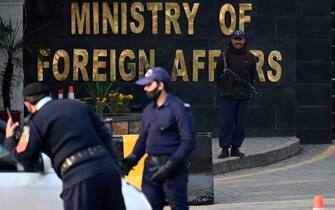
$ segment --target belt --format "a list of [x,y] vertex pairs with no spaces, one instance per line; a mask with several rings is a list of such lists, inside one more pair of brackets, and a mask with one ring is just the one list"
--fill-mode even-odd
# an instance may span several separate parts
[[60,175],[62,176],[72,167],[84,161],[86,161],[90,159],[93,159],[100,156],[107,155],[108,153],[106,149],[101,145],[97,145],[99,146],[95,146],[84,149],[76,152],[70,156],[66,158],[65,159],[61,165],[60,170]]
[[150,155],[148,156],[149,160],[150,160],[157,163],[162,164],[164,164],[169,160],[170,156],[164,156],[166,155],[158,156],[154,156]]

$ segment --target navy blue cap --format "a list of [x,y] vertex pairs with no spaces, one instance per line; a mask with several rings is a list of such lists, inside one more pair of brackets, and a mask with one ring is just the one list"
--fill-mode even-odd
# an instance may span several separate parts
[[239,30],[237,30],[233,32],[232,37],[233,39],[238,38],[239,38],[243,39],[245,36],[244,32]]
[[28,97],[34,95],[44,93],[49,93],[50,91],[50,89],[45,84],[38,82],[34,82],[27,84],[24,88],[23,93],[24,97]]
[[153,81],[161,81],[167,84],[169,84],[170,80],[170,76],[169,75],[165,69],[161,67],[155,67],[148,69],[146,73],[144,78],[140,79],[135,82],[138,85],[146,85],[152,82]]

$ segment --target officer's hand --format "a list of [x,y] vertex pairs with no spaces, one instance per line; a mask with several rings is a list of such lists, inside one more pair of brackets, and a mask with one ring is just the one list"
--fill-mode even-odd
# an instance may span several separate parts
[[122,176],[128,175],[131,169],[136,165],[137,165],[138,159],[135,155],[129,155],[128,157],[119,159],[119,160],[118,164],[120,168],[120,172]]
[[12,119],[10,116],[7,122],[6,129],[6,138],[9,138],[15,135],[15,131],[16,129],[19,125],[19,123],[17,122],[13,123]]
[[157,183],[161,184],[169,178],[176,167],[176,166],[173,162],[169,161],[167,161],[164,165],[158,168],[154,168],[156,169],[153,172],[153,176],[152,174],[151,180]]

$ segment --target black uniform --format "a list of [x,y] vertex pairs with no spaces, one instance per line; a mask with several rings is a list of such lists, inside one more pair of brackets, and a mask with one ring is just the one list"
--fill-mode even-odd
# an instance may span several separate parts
[[[166,198],[173,210],[181,210],[188,209],[187,198],[187,194],[188,172],[186,164],[186,160],[189,155],[195,148],[195,130],[191,112],[184,105],[181,101],[171,94],[169,94],[162,107],[157,107],[155,102],[150,103],[143,112],[141,126],[141,131],[139,137],[132,154],[138,158],[143,156],[145,152],[149,155],[145,162],[144,173],[142,183],[142,190],[147,197],[154,210],[162,210],[164,205]],[[152,178],[157,169],[163,166],[167,161],[171,161],[176,167],[169,178],[162,183],[156,183]]]
[[[232,149],[240,147],[245,137],[245,124],[247,113],[248,102],[251,97],[251,93],[250,89],[234,78],[234,76],[228,73],[225,73],[221,82],[222,86],[220,88],[222,99],[222,109],[223,119],[221,124],[219,140],[221,148],[227,148],[232,147]],[[253,85],[255,80],[256,68],[256,59],[254,55],[247,50],[247,46],[246,42],[242,49],[235,49],[230,42],[227,54],[226,55],[228,66],[230,69],[246,81]],[[223,63],[219,63],[218,68],[222,73]]]
[[53,167],[58,175],[63,181],[63,190],[61,197],[64,202],[64,206],[65,210],[74,210],[125,209],[123,198],[121,191],[121,179],[115,163],[117,156],[112,141],[111,133],[102,121],[95,115],[94,111],[87,106],[79,102],[72,100],[53,100],[48,102],[32,115],[27,123],[29,133],[28,144],[25,150],[20,147],[22,136],[19,142],[13,137],[6,139],[5,145],[15,159],[26,167],[31,168],[38,159],[40,152],[46,153],[51,159]]

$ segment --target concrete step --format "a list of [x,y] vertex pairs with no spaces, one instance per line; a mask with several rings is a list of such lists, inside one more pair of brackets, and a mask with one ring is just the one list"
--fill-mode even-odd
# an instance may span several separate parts
[[247,155],[242,158],[235,157],[231,157],[223,159],[219,159],[217,158],[221,150],[218,139],[212,139],[213,163],[213,174],[215,175],[238,170],[243,169],[257,167],[266,165],[277,162],[281,160],[285,159],[298,153],[300,149],[299,139],[295,137],[255,137],[251,138],[246,138],[243,143],[240,150]]

